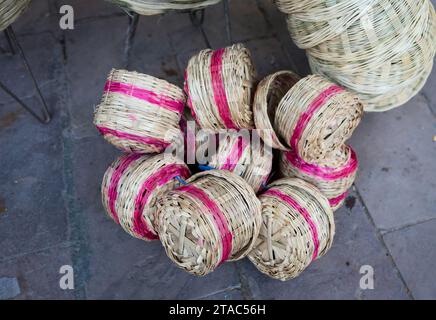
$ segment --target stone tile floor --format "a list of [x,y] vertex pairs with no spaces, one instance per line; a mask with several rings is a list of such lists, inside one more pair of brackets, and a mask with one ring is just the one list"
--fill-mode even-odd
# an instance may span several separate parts
[[[239,299],[425,299],[436,298],[436,146],[436,70],[432,75],[424,90],[404,107],[383,114],[368,114],[351,140],[361,159],[360,175],[344,207],[337,214],[337,235],[332,250],[297,279],[284,283],[269,279],[256,271],[248,261],[225,264],[214,273],[204,278],[195,278],[173,266],[158,243],[145,244],[128,236],[104,216],[98,188],[105,169],[118,153],[98,135],[92,124],[93,107],[98,102],[107,73],[111,68],[123,66],[123,49],[128,20],[121,10],[102,0],[35,0],[29,9],[14,26],[55,116],[48,126],[40,125],[7,96],[0,92],[0,298],[31,299],[62,298]],[[260,78],[279,69],[292,69],[303,75],[309,72],[304,52],[297,49],[288,36],[284,18],[268,0],[231,0],[231,14],[234,40],[245,43],[252,51]],[[180,85],[184,67],[192,54],[205,46],[202,37],[191,24],[187,15],[173,13],[164,16],[144,17],[140,21],[130,63],[131,69],[165,78]],[[1,78],[31,105],[36,105],[35,94],[17,57],[0,54]],[[205,29],[213,47],[227,45],[221,6],[207,10]],[[75,30],[61,31],[58,25],[58,8],[60,4],[71,4],[75,10]],[[61,290],[59,268],[64,265],[73,265],[75,274],[75,290]],[[360,289],[360,268],[365,265],[373,266],[375,282],[373,291]],[[7,47],[2,37],[0,47]]]

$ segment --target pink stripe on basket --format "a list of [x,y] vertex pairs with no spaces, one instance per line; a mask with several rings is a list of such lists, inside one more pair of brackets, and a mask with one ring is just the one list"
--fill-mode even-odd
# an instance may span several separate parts
[[135,199],[135,207],[133,219],[133,231],[140,236],[152,240],[158,239],[158,237],[147,224],[147,223],[143,218],[142,214],[150,196],[155,189],[167,183],[171,180],[178,176],[186,179],[189,175],[189,171],[184,165],[171,164],[162,168],[148,178],[141,187]]
[[223,78],[222,74],[223,62],[223,56],[225,52],[224,48],[213,52],[211,59],[210,69],[211,73],[212,84],[214,99],[218,109],[219,114],[225,125],[227,129],[237,129],[237,127],[233,121],[231,115],[230,109],[225,91]]
[[316,259],[318,255],[319,247],[319,239],[317,229],[315,224],[311,218],[309,212],[296,201],[294,199],[278,190],[274,189],[268,189],[263,195],[269,195],[277,197],[288,204],[302,215],[309,226],[312,236],[314,246],[314,250],[312,258],[312,261]]
[[119,164],[115,169],[112,175],[109,183],[108,192],[109,207],[110,213],[115,221],[119,224],[119,218],[117,213],[115,209],[115,205],[118,195],[118,185],[120,180],[122,176],[131,164],[138,159],[142,155],[135,154],[131,154],[133,155],[126,156]]
[[237,142],[233,145],[229,155],[228,156],[223,165],[220,169],[225,170],[233,171],[240,160],[244,151],[247,147],[248,146],[248,142],[242,137],[238,137]]
[[323,167],[312,164],[306,162],[297,155],[294,150],[285,153],[286,159],[296,168],[303,172],[328,181],[334,180],[338,180],[349,176],[357,170],[358,166],[358,160],[357,155],[354,150],[350,146],[350,151],[351,153],[350,158],[346,165],[342,167],[338,168],[332,167]]
[[305,128],[310,120],[318,109],[325,104],[326,101],[337,94],[344,91],[344,89],[336,85],[332,85],[321,93],[320,95],[313,100],[306,111],[302,113],[297,123],[290,141],[290,145],[298,155],[298,143]]
[[160,95],[153,92],[149,90],[135,86],[131,84],[126,84],[124,83],[107,81],[105,85],[104,92],[111,92],[125,94],[158,106],[168,110],[180,113],[184,110],[184,102],[182,101],[175,100],[170,97],[164,95]]
[[206,206],[208,210],[212,215],[215,223],[220,233],[221,237],[222,247],[223,253],[219,264],[221,264],[227,260],[231,254],[233,237],[228,227],[226,218],[216,203],[202,190],[196,187],[191,185],[181,187],[177,191],[185,192],[195,197],[199,200]]
[[331,207],[335,207],[336,206],[340,203],[347,197],[348,193],[349,192],[346,192],[344,193],[339,196],[335,198],[329,199],[329,203]]
[[104,135],[110,135],[114,136],[118,138],[139,142],[144,144],[153,145],[160,148],[162,150],[168,147],[171,144],[156,138],[150,137],[140,136],[127,133],[105,127],[100,126],[96,126],[100,133]]

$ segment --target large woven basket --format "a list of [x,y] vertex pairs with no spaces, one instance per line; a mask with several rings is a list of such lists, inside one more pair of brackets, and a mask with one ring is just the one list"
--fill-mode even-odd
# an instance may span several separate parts
[[30,4],[31,0],[0,0],[0,31],[2,31],[12,24]]
[[94,123],[105,139],[123,151],[141,153],[154,153],[161,152],[180,136],[180,120],[185,104],[185,96],[182,90],[164,80],[140,73],[113,69],[108,77],[101,103],[95,108]]
[[212,157],[208,165],[216,169],[231,171],[239,175],[257,192],[265,185],[271,173],[273,157],[271,148],[265,147],[256,131],[248,136],[238,133],[230,133],[225,137],[219,141],[219,147],[216,154]]
[[336,150],[340,148],[351,135],[360,122],[363,112],[363,106],[359,99],[353,94],[320,76],[313,75],[302,79],[289,90],[280,102],[276,112],[275,126],[278,133],[304,161],[315,164],[322,163],[323,159]]
[[217,3],[222,0],[108,0],[119,5],[126,10],[135,12],[141,15],[152,15],[161,14],[171,10],[187,10],[200,9]]
[[195,175],[187,181],[187,185],[169,192],[158,201],[158,233],[169,258],[175,262],[178,266],[195,275],[205,275],[216,269],[219,265],[228,260],[237,260],[245,257],[252,248],[260,230],[261,220],[261,205],[252,188],[240,177],[228,171],[211,170]]
[[241,44],[237,44],[232,46],[214,51],[210,50],[204,50],[190,59],[185,75],[185,90],[188,95],[188,104],[195,119],[202,128],[215,130],[224,129],[240,129],[244,128],[249,129],[253,127],[253,117],[251,109],[251,95],[254,79],[254,70],[249,51]]
[[271,184],[268,190],[261,195],[262,211],[263,224],[255,247],[249,255],[250,261],[262,272],[273,278],[284,281],[295,278],[309,266],[311,262],[325,254],[332,245],[335,229],[333,214],[327,199],[320,192],[317,188],[304,181],[297,179],[288,178],[279,180]]
[[295,177],[306,181],[317,187],[328,199],[331,206],[334,211],[341,207],[345,200],[348,191],[354,182],[357,173],[358,165],[358,160],[356,154],[352,148],[348,146],[344,146],[338,152],[334,152],[325,162],[323,166],[311,164],[306,162],[300,158],[292,151],[280,153],[280,172],[283,177]]
[[164,154],[154,156],[134,154],[128,154],[120,157],[108,168],[104,176],[101,189],[103,205],[108,215],[116,222],[121,225],[124,230],[134,237],[145,240],[153,240],[158,238],[155,228],[155,215],[157,198],[161,197],[164,192],[174,189],[180,185],[176,177],[184,179],[188,178],[190,174],[188,167],[183,163],[171,156]]
[[290,150],[286,141],[280,141],[280,137],[275,133],[274,124],[277,108],[280,102],[288,91],[300,80],[300,77],[291,71],[280,71],[268,76],[261,81],[257,87],[255,95],[253,108],[254,114],[255,126],[258,130],[265,143],[272,146],[273,148],[285,151]]

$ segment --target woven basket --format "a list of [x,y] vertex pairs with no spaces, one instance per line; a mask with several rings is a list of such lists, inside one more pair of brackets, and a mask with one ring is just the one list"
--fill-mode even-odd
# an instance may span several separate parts
[[357,173],[358,165],[358,160],[355,152],[351,147],[345,146],[340,150],[332,154],[325,162],[323,166],[311,164],[306,162],[300,158],[292,151],[280,153],[280,172],[283,177],[295,177],[306,181],[317,187],[328,199],[331,206],[334,211],[341,207],[345,200],[348,191],[354,182]]
[[94,123],[105,139],[121,150],[128,152],[147,153],[154,153],[161,152],[180,136],[180,127],[179,123],[185,104],[185,95],[181,89],[163,80],[135,72],[113,69],[109,75],[100,105],[95,108]]
[[251,95],[254,79],[254,70],[249,51],[241,44],[237,44],[232,46],[214,51],[210,50],[204,50],[190,59],[185,75],[185,90],[189,96],[188,100],[188,104],[195,119],[202,128],[215,130],[224,129],[240,129],[245,128],[250,130],[253,126],[253,117],[251,109]]
[[188,10],[199,9],[203,8],[207,6],[214,5],[222,0],[109,0],[109,1],[117,4],[123,8],[129,11],[133,11],[141,15],[152,15],[161,14],[171,10]]
[[108,168],[104,176],[101,189],[102,195],[102,202],[107,214],[116,222],[122,226],[125,231],[134,237],[145,240],[154,240],[158,238],[155,228],[155,221],[156,201],[162,194],[179,186],[180,185],[176,177],[178,176],[184,179],[188,178],[190,174],[188,167],[185,164],[171,156],[164,154],[154,156],[134,154],[128,154],[120,157]]
[[268,190],[259,197],[262,204],[262,212],[263,224],[255,247],[249,255],[250,261],[262,272],[273,278],[284,281],[295,278],[309,266],[311,262],[325,254],[332,245],[335,229],[333,213],[326,198],[320,192],[317,188],[304,181],[297,179],[288,178],[279,180],[270,185]]
[[302,79],[289,90],[280,102],[276,112],[275,127],[278,133],[303,160],[310,163],[319,164],[330,154],[342,146],[360,122],[363,112],[363,106],[356,96],[320,76],[313,75]]
[[219,265],[228,260],[237,260],[245,257],[252,248],[260,230],[261,218],[261,206],[252,188],[240,177],[228,171],[213,170],[200,173],[195,175],[187,181],[188,185],[169,192],[158,201],[158,209],[156,217],[158,218],[158,233],[169,258],[186,271],[195,275],[205,275],[216,269]]
[[280,102],[285,95],[301,78],[291,71],[281,71],[270,75],[262,80],[257,87],[253,106],[255,125],[264,141],[267,145],[271,145],[273,148],[285,151],[290,150],[286,142],[280,141],[280,137],[275,133],[274,122],[277,108]]
[[257,192],[265,185],[271,173],[273,156],[271,149],[266,147],[261,141],[259,135],[255,140],[255,132],[249,136],[253,137],[252,139],[243,135],[230,133],[223,139],[219,140],[219,147],[216,154],[212,157],[209,166],[216,169],[232,171],[240,176]]
[[0,0],[0,31],[2,31],[14,22],[29,5],[31,1],[29,0]]

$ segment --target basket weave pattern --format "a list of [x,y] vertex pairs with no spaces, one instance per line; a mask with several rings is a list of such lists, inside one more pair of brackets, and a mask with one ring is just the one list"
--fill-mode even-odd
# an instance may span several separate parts
[[147,155],[129,154],[120,157],[108,168],[104,176],[101,189],[102,193],[102,203],[107,213],[116,223],[120,224],[125,231],[134,237],[145,240],[153,240],[158,239],[154,224],[157,198],[167,191],[174,189],[180,185],[175,177],[189,178],[190,174],[188,167],[184,163],[178,162],[175,158],[162,154],[151,157]]
[[252,248],[260,230],[261,218],[261,205],[252,188],[240,177],[228,171],[212,170],[195,175],[188,180],[187,185],[166,193],[158,202],[158,210],[156,216],[158,220],[158,233],[168,256],[180,267],[189,272],[196,275],[205,275],[216,269],[219,265],[228,260],[237,260],[245,257]]
[[21,14],[29,5],[31,1],[29,0],[0,0],[0,31],[2,31],[12,24]]
[[190,59],[185,75],[185,90],[188,95],[188,104],[194,117],[200,126],[205,129],[217,130],[222,129],[251,129],[253,126],[253,117],[251,109],[251,90],[253,86],[254,76],[254,70],[249,51],[241,44],[237,44],[232,46],[214,51],[210,50],[204,50]]
[[113,69],[109,75],[100,105],[95,108],[94,123],[97,128],[110,143],[122,150],[127,152],[148,153],[162,152],[167,147],[180,135],[180,127],[179,122],[184,108],[185,96],[181,89],[163,80],[135,72]]
[[283,281],[295,278],[315,260],[325,254],[331,246],[335,232],[333,213],[326,198],[313,186],[301,180],[288,178],[279,180],[271,184],[266,192],[260,195],[260,200],[262,204],[262,212],[263,224],[255,247],[249,255],[250,261],[262,272],[272,277]]

